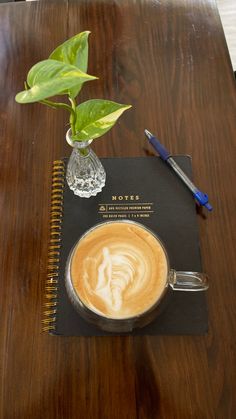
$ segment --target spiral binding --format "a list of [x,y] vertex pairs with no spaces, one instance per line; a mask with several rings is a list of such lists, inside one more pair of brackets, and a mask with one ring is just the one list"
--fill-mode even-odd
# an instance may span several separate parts
[[57,301],[58,282],[61,240],[62,219],[63,213],[63,195],[65,179],[65,164],[63,160],[58,160],[53,162],[52,183],[51,203],[50,222],[50,235],[48,251],[48,262],[47,277],[45,287],[45,297],[42,323],[43,323],[42,331],[46,332],[53,332],[56,328]]

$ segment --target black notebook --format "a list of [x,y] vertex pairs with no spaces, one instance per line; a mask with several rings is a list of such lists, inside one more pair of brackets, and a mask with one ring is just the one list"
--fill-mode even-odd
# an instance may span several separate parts
[[[103,336],[116,334],[102,331],[83,320],[73,307],[67,295],[64,282],[64,274],[66,261],[70,251],[81,235],[92,226],[103,221],[126,219],[137,221],[150,228],[161,238],[168,252],[171,269],[202,272],[195,202],[190,192],[170,168],[158,157],[142,157],[138,158],[107,158],[102,160],[107,176],[106,184],[101,193],[88,199],[75,196],[68,187],[65,178],[66,160],[54,161],[53,171],[51,218],[50,222],[51,230],[49,249],[49,257],[48,276],[46,282],[43,325],[43,329],[53,334],[68,336]],[[131,334],[136,335],[155,335],[162,334],[171,335],[188,334],[193,335],[206,333],[208,329],[207,310],[205,292],[189,292],[177,291],[172,295],[171,300],[165,310],[149,325],[141,329],[134,330]],[[191,179],[191,158],[187,156],[175,156],[176,161]]]

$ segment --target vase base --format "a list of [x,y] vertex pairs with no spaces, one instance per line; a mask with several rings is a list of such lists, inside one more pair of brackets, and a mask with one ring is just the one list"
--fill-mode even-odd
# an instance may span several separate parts
[[71,189],[74,194],[75,195],[84,198],[90,198],[91,196],[95,196],[102,191],[102,190],[105,185],[105,181],[104,184],[100,185],[100,187],[95,189],[92,191],[78,190],[80,189],[74,188],[73,187],[73,186],[68,185],[70,189]]
[[83,150],[86,150],[86,153],[82,154],[80,148],[81,144],[77,143],[74,148],[70,157],[67,165],[66,176],[67,183],[69,187],[73,192],[76,195],[83,198],[88,198],[92,196],[96,196],[102,189],[105,185],[106,179],[106,173],[104,168],[100,160],[89,146],[89,144],[86,145],[86,149],[83,144]]

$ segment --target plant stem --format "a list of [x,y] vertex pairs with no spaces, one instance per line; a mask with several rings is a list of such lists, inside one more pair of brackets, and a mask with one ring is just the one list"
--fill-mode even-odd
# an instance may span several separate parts
[[47,99],[46,99],[39,101],[40,103],[48,106],[54,109],[62,108],[68,110],[70,113],[70,125],[71,127],[72,135],[75,135],[76,133],[75,125],[76,121],[76,107],[77,105],[75,99],[69,97],[70,103],[71,101],[71,106],[65,103],[54,102]]
[[70,97],[69,98],[69,99],[71,103],[71,107],[73,111],[73,113],[71,113],[70,118],[70,123],[71,127],[72,135],[75,135],[76,133],[75,125],[76,121],[76,104],[77,106],[75,99],[74,99]]
[[44,104],[53,108],[53,109],[62,108],[67,110],[71,113],[73,113],[74,112],[72,107],[66,104],[67,103],[62,103],[50,101],[46,99],[42,100],[41,99],[40,103]]

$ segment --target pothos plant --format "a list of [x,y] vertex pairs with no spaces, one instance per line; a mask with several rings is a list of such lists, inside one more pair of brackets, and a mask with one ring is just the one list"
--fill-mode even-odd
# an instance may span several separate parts
[[[97,99],[89,100],[78,104],[77,97],[84,83],[90,81],[97,79],[97,77],[87,74],[88,60],[88,41],[89,31],[84,31],[74,36],[56,48],[50,55],[48,59],[39,62],[32,67],[28,73],[25,83],[25,90],[17,94],[15,98],[17,102],[22,104],[38,102],[56,109],[64,108],[71,114],[69,119],[71,130],[71,137],[72,141],[84,141],[97,138],[101,136],[111,129],[123,112],[131,107],[131,105],[126,105],[107,100]],[[68,102],[51,101],[51,97],[61,95],[67,96]]]

